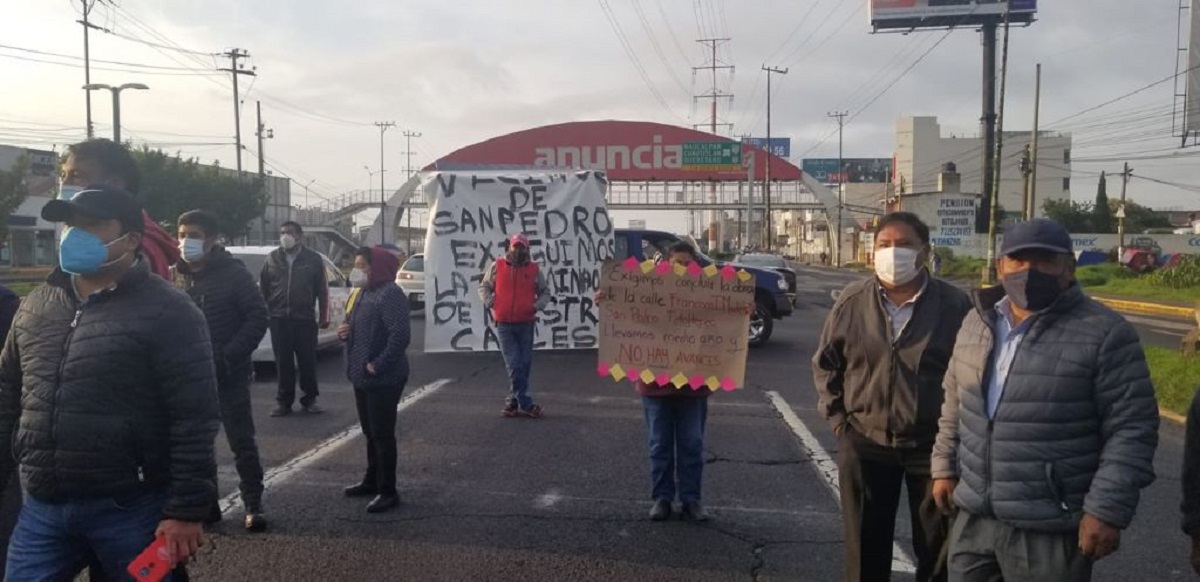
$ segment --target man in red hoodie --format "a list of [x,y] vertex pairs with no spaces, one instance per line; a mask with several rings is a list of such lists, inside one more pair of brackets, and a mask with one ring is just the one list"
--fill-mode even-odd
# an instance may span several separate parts
[[[141,180],[140,172],[130,152],[122,145],[107,139],[91,139],[68,147],[68,155],[61,168],[61,199],[68,200],[87,186],[104,184],[116,187],[138,197]],[[141,251],[149,263],[152,272],[165,279],[171,280],[171,267],[180,260],[177,240],[156,223],[147,212],[143,211],[144,233]]]

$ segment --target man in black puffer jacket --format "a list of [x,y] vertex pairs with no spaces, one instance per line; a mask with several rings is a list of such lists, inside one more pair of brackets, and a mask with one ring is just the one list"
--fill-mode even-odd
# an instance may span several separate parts
[[[109,186],[88,187],[69,201],[53,200],[42,209],[43,219],[67,224],[60,242],[60,267],[20,307],[0,359],[0,450],[13,450],[27,497],[10,544],[6,578],[10,580],[70,580],[88,551],[97,555],[109,580],[125,579],[124,567],[159,536],[165,539],[172,566],[195,554],[203,541],[202,522],[215,495],[213,443],[219,422],[212,350],[204,317],[188,297],[151,273],[148,262],[141,258],[142,208],[129,194]],[[0,483],[15,469],[8,456],[0,456]]]
[[[252,276],[242,263],[217,243],[220,230],[216,215],[200,210],[184,213],[178,220],[178,237],[183,260],[175,266],[174,280],[204,312],[214,349],[221,415],[230,448],[234,454],[242,503],[245,509],[244,526],[252,532],[263,531],[267,525],[262,506],[263,470],[256,441],[250,394],[252,378],[252,356],[267,330],[267,308]],[[221,511],[215,502],[207,522],[214,523],[221,520]]]

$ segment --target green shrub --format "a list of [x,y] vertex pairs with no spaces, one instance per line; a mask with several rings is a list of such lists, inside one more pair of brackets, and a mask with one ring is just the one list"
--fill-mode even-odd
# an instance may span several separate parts
[[1183,258],[1175,267],[1167,269],[1159,269],[1147,277],[1150,284],[1156,287],[1175,289],[1200,288],[1200,256],[1192,255]]

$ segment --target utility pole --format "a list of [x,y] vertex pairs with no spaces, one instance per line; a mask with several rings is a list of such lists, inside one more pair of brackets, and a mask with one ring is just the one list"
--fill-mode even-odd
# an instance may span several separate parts
[[1033,207],[1031,190],[1032,176],[1032,164],[1031,145],[1027,144],[1024,148],[1018,167],[1023,179],[1023,201],[1022,220],[1031,220],[1033,216]]
[[1126,248],[1125,245],[1125,227],[1127,186],[1133,170],[1126,161],[1123,168],[1120,200],[1120,204],[1116,215],[1118,219],[1118,234],[1119,238],[1118,255],[1118,264],[1122,263]]
[[[403,134],[406,139],[406,180],[411,180],[413,174],[411,162],[412,156],[417,153],[412,150],[411,143],[411,139],[423,137],[421,133],[409,130],[405,130]],[[408,206],[405,210],[406,224],[406,251],[409,257],[412,255],[412,219],[413,207],[411,201],[411,193],[408,198]]]
[[395,122],[375,122],[374,125],[380,128],[380,180],[381,190],[380,221],[380,240],[381,244],[386,244],[386,233],[388,228],[387,215],[387,196],[385,186],[384,145],[384,135],[387,129],[395,126]]
[[262,115],[261,102],[256,100],[256,109],[257,119],[256,129],[258,157],[258,173],[260,178],[265,182],[265,139],[273,139],[274,136],[273,129],[266,128],[263,122]]
[[838,208],[836,224],[836,234],[834,238],[835,266],[842,267],[842,239],[843,235],[842,228],[843,214],[845,201],[844,192],[844,185],[845,177],[843,151],[844,142],[843,138],[845,117],[849,114],[845,111],[826,114],[830,117],[837,118],[839,139],[838,170]]
[[1026,220],[1032,220],[1036,214],[1036,198],[1039,136],[1040,128],[1039,124],[1042,66],[1039,62],[1036,67],[1035,96],[1032,143],[1030,155],[1030,171],[1027,199],[1027,207]]
[[[718,86],[717,74],[719,70],[734,70],[733,66],[722,62],[718,59],[717,52],[720,45],[732,39],[726,38],[709,38],[696,41],[709,47],[711,55],[710,60],[706,65],[693,68],[694,72],[703,71],[709,71],[711,75],[711,90],[701,95],[694,96],[694,100],[711,99],[710,121],[708,125],[710,133],[717,135],[717,127],[727,127],[732,132],[732,124],[726,123],[718,123],[717,102],[722,99],[732,100],[733,94],[723,92]],[[706,227],[708,231],[709,251],[713,252],[717,251],[724,234],[724,211],[710,211]],[[715,182],[710,185],[710,203],[717,203],[717,187]],[[720,217],[719,226],[719,233],[715,233],[712,226],[719,212]],[[693,127],[699,129],[706,124],[698,124]]]
[[996,58],[997,24],[993,21],[982,25],[981,30],[983,45],[983,101],[981,121],[984,144],[983,153],[981,191],[983,195],[981,207],[985,211],[977,213],[976,232],[988,232],[990,209],[990,187],[994,178],[994,162],[996,110]]
[[771,99],[772,95],[771,84],[772,74],[787,75],[788,68],[779,69],[764,65],[761,69],[767,73],[767,126],[766,147],[767,153],[765,165],[765,184],[764,188],[766,233],[766,242],[765,247],[768,252],[773,248],[773,226],[771,206],[771,168],[773,155],[771,151]]
[[240,75],[256,76],[256,71],[242,69],[238,60],[250,57],[249,53],[243,49],[234,48],[221,55],[231,59],[231,66],[227,69],[219,69],[222,71],[231,73],[233,82],[235,126],[235,142],[237,150],[236,165],[239,179],[241,179],[242,167],[242,148],[240,122],[240,99],[238,79]]
[[995,157],[992,169],[994,177],[992,182],[989,212],[988,240],[987,249],[987,263],[983,278],[983,285],[990,285],[996,284],[996,265],[997,255],[996,242],[998,223],[999,198],[1001,189],[1001,168],[1003,144],[1003,121],[1009,48],[1009,14],[1007,10],[1004,17],[1004,34],[999,103],[999,114],[997,118],[995,132]]
[[[89,18],[91,10],[94,5],[96,0],[80,0],[82,5],[83,20],[76,21],[83,26],[84,36],[85,85],[91,85],[90,70],[90,46],[89,33],[92,28],[101,28],[91,24]],[[94,137],[94,126],[92,116],[91,90],[85,90],[86,104],[86,135],[89,140]]]

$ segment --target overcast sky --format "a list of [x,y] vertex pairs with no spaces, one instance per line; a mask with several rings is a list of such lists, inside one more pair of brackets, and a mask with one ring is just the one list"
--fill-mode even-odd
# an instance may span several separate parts
[[[272,168],[302,183],[293,189],[294,201],[303,202],[303,184],[315,179],[314,196],[330,197],[367,186],[366,165],[379,169],[379,134],[372,121],[396,121],[398,130],[386,134],[390,183],[398,185],[405,145],[401,130],[419,131],[412,165],[420,166],[462,146],[505,133],[544,124],[593,119],[647,120],[684,125],[706,121],[707,107],[693,105],[692,95],[708,91],[709,78],[691,73],[707,59],[697,37],[729,37],[719,58],[737,68],[719,83],[736,97],[721,116],[737,134],[765,135],[765,64],[791,70],[775,78],[773,134],[792,137],[794,156],[836,157],[835,125],[826,112],[846,109],[854,117],[845,134],[846,157],[892,157],[895,119],[910,114],[939,116],[945,132],[977,134],[980,104],[980,40],[975,31],[870,34],[866,0],[358,0],[354,2],[299,0],[104,0],[93,8],[92,21],[120,35],[204,53],[219,53],[234,47],[249,50],[257,78],[243,77],[242,139],[254,150],[254,100],[262,99],[266,125],[276,132],[265,148]],[[1056,124],[1052,123],[1174,74],[1178,0],[1046,0],[1033,27],[1013,29],[1006,129],[1029,129],[1032,120],[1034,63],[1044,63],[1042,127],[1075,133],[1073,197],[1092,200],[1098,171],[1120,171],[1120,158],[1169,155],[1179,141],[1171,136],[1174,83],[1166,82],[1113,105]],[[122,68],[126,71],[93,70],[93,83],[145,82],[150,92],[123,94],[125,137],[233,166],[233,99],[228,75],[211,72],[229,60],[157,48],[95,30],[90,48],[94,67]],[[0,142],[41,147],[77,141],[85,129],[82,62],[0,47],[0,77],[9,81],[0,96]],[[4,1],[0,45],[79,57],[83,55],[79,0]],[[1200,154],[1187,158],[1134,160],[1135,173],[1169,182],[1200,185]],[[1199,208],[1200,193],[1136,179],[1129,190],[1135,200],[1160,207]],[[98,135],[110,134],[110,98],[97,93],[92,104]],[[245,166],[255,168],[254,153],[246,153]],[[168,68],[103,64],[100,60]],[[76,66],[26,61],[31,58]]]

